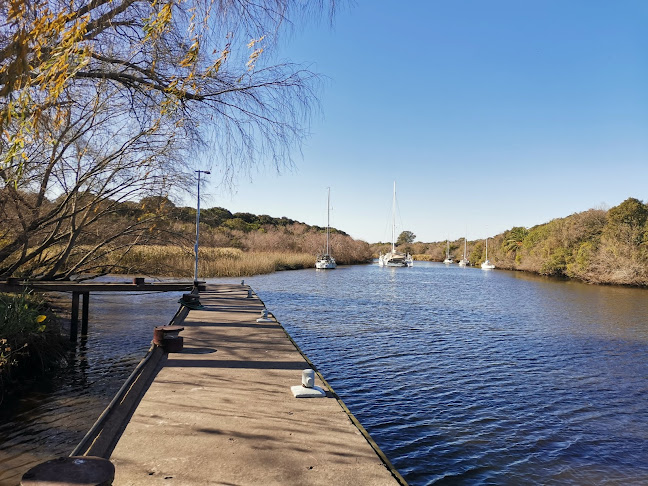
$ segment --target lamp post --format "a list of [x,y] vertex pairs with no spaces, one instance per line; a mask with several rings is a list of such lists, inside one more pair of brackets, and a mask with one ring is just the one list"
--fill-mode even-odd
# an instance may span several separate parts
[[198,287],[198,260],[199,238],[199,231],[200,209],[200,185],[201,173],[206,175],[210,174],[210,171],[197,170],[195,171],[198,175],[197,198],[196,228],[196,238],[194,247],[195,257],[194,283],[194,287]]

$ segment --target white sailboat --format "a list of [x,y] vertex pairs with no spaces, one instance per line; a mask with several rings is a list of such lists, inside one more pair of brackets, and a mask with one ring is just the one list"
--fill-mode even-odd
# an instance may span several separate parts
[[486,244],[485,242],[486,250],[485,257],[486,257],[485,261],[481,264],[481,268],[484,269],[494,269],[495,265],[490,262],[488,258],[488,237],[486,237]]
[[408,253],[397,252],[395,248],[396,232],[396,226],[395,222],[396,214],[396,183],[394,182],[392,214],[392,242],[391,251],[383,255],[382,252],[379,256],[379,266],[398,267],[409,267],[413,266],[413,260],[410,254]]
[[449,240],[447,240],[447,244],[446,257],[443,263],[446,264],[452,264],[453,262],[454,261],[450,258],[449,251]]
[[467,235],[464,239],[464,251],[462,259],[457,263],[461,266],[468,266],[470,263],[467,257]]
[[329,246],[330,236],[330,188],[329,186],[327,196],[327,216],[326,239],[326,253],[322,255],[318,255],[315,265],[317,269],[335,269],[337,265],[335,260],[330,254]]

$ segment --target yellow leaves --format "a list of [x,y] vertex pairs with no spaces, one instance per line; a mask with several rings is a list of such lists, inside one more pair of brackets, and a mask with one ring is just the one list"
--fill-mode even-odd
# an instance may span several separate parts
[[[40,324],[41,323],[47,319],[47,316],[43,315],[39,315],[36,319],[36,323]],[[37,331],[42,333],[43,332],[46,330],[47,326],[44,324],[41,325],[37,327]]]
[[[63,10],[59,12],[51,12],[46,1],[32,6],[34,11],[26,12],[24,5],[28,4],[20,0],[12,0],[9,10],[9,15],[15,27],[10,43],[10,55],[0,67],[0,78],[7,80],[1,88],[0,95],[7,100],[0,112],[0,129],[4,129],[11,123],[18,122],[13,134],[7,138],[6,142],[9,149],[4,152],[0,167],[17,163],[19,167],[26,156],[23,151],[25,143],[29,141],[31,133],[36,133],[43,106],[58,106],[58,99],[76,73],[90,62],[91,49],[83,41],[90,19],[90,14],[76,19],[77,12]],[[62,117],[55,115],[54,120],[61,121]],[[39,102],[34,104],[34,98],[38,98]],[[41,93],[34,97],[37,90]]]
[[[205,76],[208,77],[213,76],[218,73],[222,65],[226,62],[229,55],[231,51],[231,44],[232,43],[228,42],[225,48],[221,51],[220,55],[216,60],[205,72]],[[215,54],[218,51],[214,51]]]
[[153,14],[149,17],[144,19],[144,30],[146,34],[146,39],[157,38],[163,33],[169,31],[171,27],[171,23],[173,19],[172,2],[164,4],[157,14]]
[[8,16],[8,20],[12,21],[19,20],[24,17],[25,11],[27,4],[22,0],[11,0],[9,3]]
[[185,67],[189,67],[193,65],[198,59],[199,54],[200,50],[200,42],[198,38],[194,38],[194,41],[183,60],[180,62],[180,66]]
[[[260,55],[265,49],[262,47],[257,47],[250,55],[248,61],[246,65],[249,71],[253,70],[258,59]],[[253,39],[248,43],[247,47],[250,49],[254,47],[263,40],[265,36],[263,36],[258,39]]]

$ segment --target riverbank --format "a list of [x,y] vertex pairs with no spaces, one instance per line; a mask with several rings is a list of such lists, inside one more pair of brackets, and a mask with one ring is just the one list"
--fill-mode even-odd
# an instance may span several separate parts
[[[418,258],[430,261],[443,261],[447,251],[456,262],[462,258],[465,250],[468,260],[479,266],[486,258],[486,242],[488,246],[488,258],[497,268],[531,272],[540,275],[565,277],[592,284],[619,285],[646,288],[648,284],[648,205],[635,198],[629,198],[611,209],[591,209],[529,228],[515,227],[494,236],[488,236],[488,242],[483,238],[465,242],[463,238],[455,240],[430,243],[417,242],[399,247],[399,251],[406,251]],[[371,249],[377,254],[382,245],[374,244]]]
[[[278,271],[313,268],[316,260],[315,254],[299,252],[257,251],[246,251],[236,248],[201,247],[199,251],[199,265],[198,272],[201,278],[242,277],[271,273]],[[193,276],[195,261],[193,252],[179,246],[168,246],[147,245],[133,248],[130,252],[118,261],[104,263],[108,265],[114,265],[113,272],[124,274],[138,274],[161,277],[189,278]],[[367,263],[372,258],[365,252],[354,253],[349,251],[334,255],[339,265],[348,264]]]

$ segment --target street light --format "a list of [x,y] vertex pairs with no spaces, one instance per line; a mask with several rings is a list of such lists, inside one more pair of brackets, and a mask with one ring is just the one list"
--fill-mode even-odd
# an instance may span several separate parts
[[206,175],[210,174],[210,171],[202,170],[198,170],[194,171],[198,174],[197,208],[196,219],[196,238],[194,247],[195,257],[194,283],[194,287],[198,287],[198,259],[199,237],[199,231],[200,209],[200,183],[201,173]]

